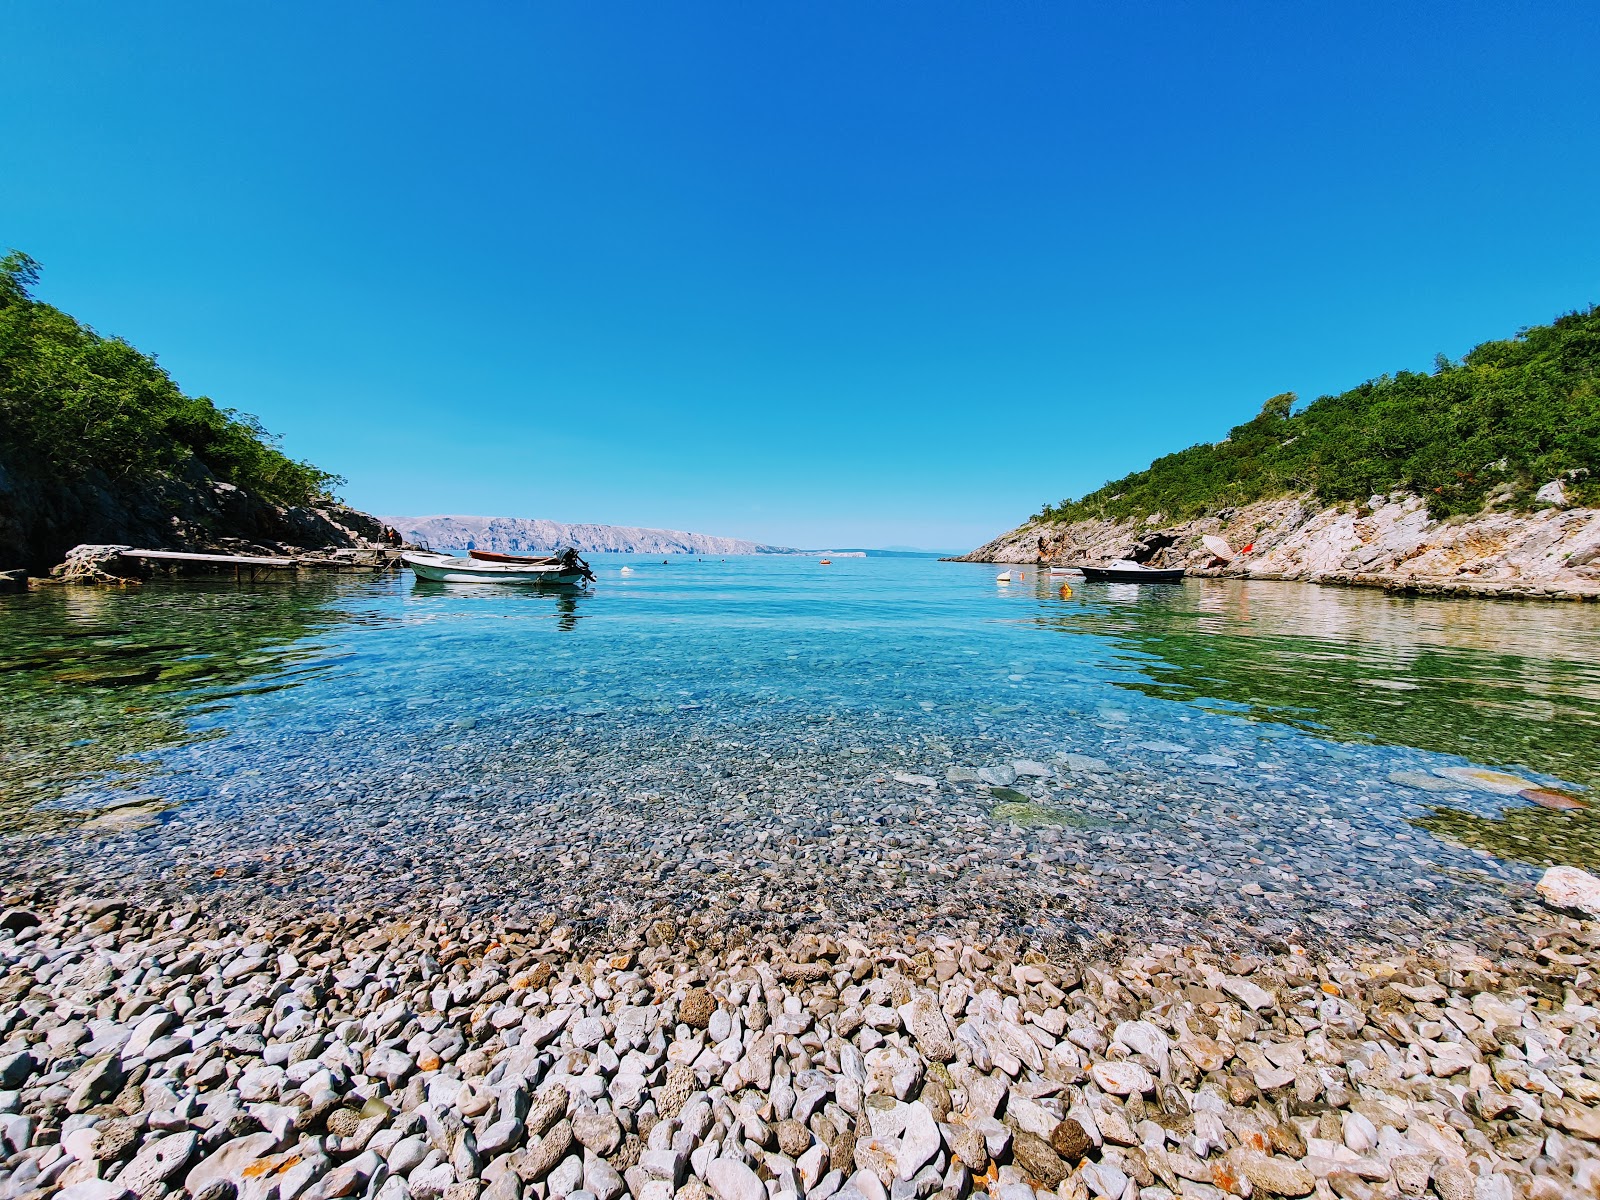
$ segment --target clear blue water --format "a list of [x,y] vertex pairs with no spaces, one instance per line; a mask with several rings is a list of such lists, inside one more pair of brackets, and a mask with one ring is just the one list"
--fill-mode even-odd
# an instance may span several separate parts
[[575,596],[365,577],[273,584],[155,584],[128,593],[48,591],[2,600],[0,662],[13,686],[0,803],[20,873],[66,861],[115,864],[130,882],[330,904],[346,897],[562,914],[595,924],[688,907],[734,923],[974,923],[1036,935],[1091,937],[1105,930],[1216,937],[1417,936],[1506,910],[1548,860],[1594,864],[1597,831],[1588,808],[1560,809],[1433,774],[1440,767],[1489,766],[1577,799],[1600,777],[1600,611],[1590,607],[1399,599],[1368,591],[1202,580],[1167,588],[1085,584],[1021,568],[1025,580],[999,585],[996,568],[919,559],[739,558],[721,561],[603,556],[592,592]]

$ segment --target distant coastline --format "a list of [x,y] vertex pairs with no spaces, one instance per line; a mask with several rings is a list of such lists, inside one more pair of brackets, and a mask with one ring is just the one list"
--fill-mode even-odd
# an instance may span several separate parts
[[768,545],[737,538],[675,530],[582,523],[566,523],[534,518],[443,515],[439,516],[386,516],[380,519],[395,528],[407,543],[425,544],[434,549],[462,551],[476,549],[507,553],[541,553],[571,546],[583,554],[613,553],[728,555],[800,553],[792,548]]

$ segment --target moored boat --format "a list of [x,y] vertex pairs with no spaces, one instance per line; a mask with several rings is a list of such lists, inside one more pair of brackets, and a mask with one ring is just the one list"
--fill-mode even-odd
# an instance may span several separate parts
[[468,556],[479,561],[506,563],[541,564],[554,564],[560,561],[559,556],[533,556],[515,555],[476,549],[469,549]]
[[1184,568],[1154,568],[1126,560],[1121,560],[1104,567],[1083,566],[1079,568],[1086,580],[1094,581],[1146,583],[1174,583],[1182,581],[1185,574]]
[[516,561],[506,562],[407,550],[401,560],[414,571],[419,578],[437,582],[458,583],[493,583],[541,586],[581,586],[595,578],[587,563],[571,549],[547,561]]

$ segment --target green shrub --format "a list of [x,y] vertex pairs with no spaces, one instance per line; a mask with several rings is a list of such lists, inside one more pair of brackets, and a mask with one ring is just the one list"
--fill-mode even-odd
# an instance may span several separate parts
[[105,338],[62,311],[31,298],[30,290],[38,278],[38,264],[15,250],[0,260],[0,454],[19,469],[61,478],[79,478],[95,469],[118,481],[155,472],[185,472],[197,466],[212,476],[280,504],[303,505],[329,499],[343,479],[286,456],[254,417],[218,407],[208,398],[186,396],[154,359],[119,338]]
[[1287,494],[1309,493],[1327,504],[1361,500],[1402,489],[1424,497],[1433,516],[1479,511],[1490,498],[1526,509],[1543,483],[1563,478],[1570,495],[1587,502],[1600,502],[1600,309],[1591,308],[1473,349],[1459,364],[1440,357],[1432,374],[1404,372],[1375,379],[1338,395],[1324,396],[1295,413],[1293,393],[1270,398],[1256,418],[1233,429],[1222,443],[1189,447],[1081,497],[1042,508],[1038,518],[1050,521],[1141,518],[1159,512],[1171,521]]

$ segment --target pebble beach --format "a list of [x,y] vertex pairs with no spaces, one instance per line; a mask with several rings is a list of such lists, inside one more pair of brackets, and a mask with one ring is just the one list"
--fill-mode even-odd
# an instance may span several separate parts
[[613,945],[583,944],[553,917],[515,928],[455,911],[410,920],[375,911],[220,913],[196,903],[159,904],[41,886],[8,894],[0,924],[4,1035],[0,1048],[0,1122],[5,1200],[58,1193],[70,1200],[331,1200],[349,1195],[397,1200],[781,1200],[960,1200],[976,1192],[1008,1200],[1205,1200],[1257,1196],[1495,1200],[1593,1195],[1600,1184],[1595,923],[1545,910],[1518,914],[1481,946],[1439,940],[1416,952],[1225,954],[1200,945],[1144,944],[1110,957],[1057,958],[1012,939],[747,933],[692,918],[657,917]]

